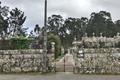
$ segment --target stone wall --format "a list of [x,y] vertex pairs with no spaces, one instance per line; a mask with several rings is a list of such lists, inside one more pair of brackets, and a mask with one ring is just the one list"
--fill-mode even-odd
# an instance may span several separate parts
[[99,49],[94,49],[90,48],[92,49],[84,49],[84,51],[85,57],[83,58],[78,58],[76,62],[77,63],[76,67],[77,65],[77,71],[80,73],[119,73],[120,75],[120,48],[105,48],[107,49],[103,48]]
[[109,55],[108,54],[115,57],[120,57],[120,48],[86,48],[84,49],[85,57],[92,57],[100,55],[98,56],[102,57],[105,57],[105,55]]
[[44,61],[43,56],[44,56],[41,50],[0,50],[0,72],[43,72],[43,70],[46,69],[48,70],[51,65],[50,64],[51,59],[53,59],[54,55],[50,54],[46,55],[48,56],[46,61],[47,65],[47,67],[45,68],[44,63]]

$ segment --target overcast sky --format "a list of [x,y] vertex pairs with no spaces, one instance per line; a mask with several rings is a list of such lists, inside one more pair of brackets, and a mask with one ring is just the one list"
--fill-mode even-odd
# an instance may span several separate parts
[[[110,12],[112,15],[113,20],[115,20],[120,19],[120,8],[119,10],[120,4],[120,0],[48,0],[48,16],[52,15],[53,14],[59,14],[63,16],[64,18],[71,17],[76,17],[78,18],[83,17],[87,17],[89,18],[91,13],[94,12],[98,12],[102,10],[104,10]],[[43,26],[44,14],[43,16],[44,12],[44,0],[1,0],[3,6],[6,5],[4,6],[9,6],[10,8],[14,8],[16,7],[20,9],[25,12],[25,14],[27,17],[27,19],[24,25],[25,27],[29,27],[31,29],[33,28],[35,24],[40,24],[38,25]]]

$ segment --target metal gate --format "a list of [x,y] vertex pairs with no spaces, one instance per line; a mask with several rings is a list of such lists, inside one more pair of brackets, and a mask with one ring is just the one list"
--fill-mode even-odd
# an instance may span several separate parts
[[55,68],[56,72],[73,72],[74,68],[74,62],[72,54],[65,54],[64,57],[63,57],[57,61],[55,63]]

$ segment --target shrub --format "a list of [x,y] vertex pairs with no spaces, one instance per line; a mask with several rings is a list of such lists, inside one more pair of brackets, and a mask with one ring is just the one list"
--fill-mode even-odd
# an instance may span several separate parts
[[11,49],[29,49],[29,47],[32,41],[31,39],[23,38],[14,38],[10,39],[10,41]]

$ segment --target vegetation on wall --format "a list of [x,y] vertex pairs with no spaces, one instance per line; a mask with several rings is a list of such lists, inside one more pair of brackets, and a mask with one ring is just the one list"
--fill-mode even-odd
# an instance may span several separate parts
[[31,39],[21,38],[14,38],[10,39],[10,44],[11,46],[12,44],[11,49],[29,49],[32,41]]
[[61,55],[61,41],[59,37],[59,36],[49,33],[48,36],[48,44],[52,45],[51,44],[51,42],[54,42],[55,44],[55,58],[59,58],[57,57]]

